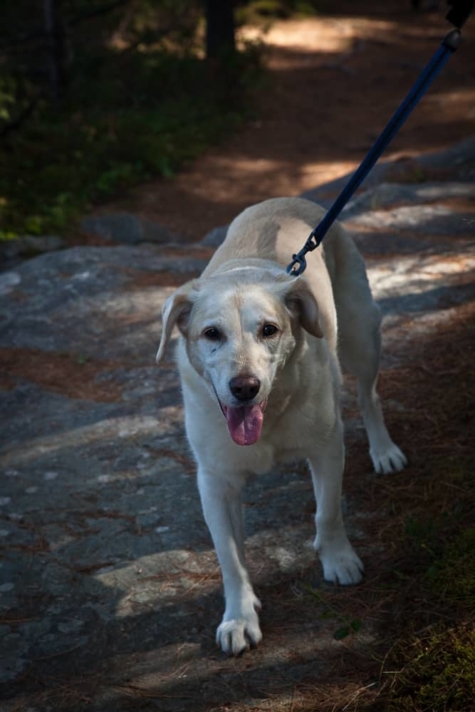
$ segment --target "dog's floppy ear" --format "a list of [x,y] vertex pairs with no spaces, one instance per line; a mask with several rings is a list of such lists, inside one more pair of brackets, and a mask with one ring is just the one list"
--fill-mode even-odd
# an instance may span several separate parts
[[155,362],[159,363],[164,357],[175,323],[183,334],[185,332],[187,323],[193,304],[192,292],[198,290],[198,280],[193,280],[186,283],[178,289],[165,301],[162,311],[162,334]]
[[323,334],[319,322],[319,309],[315,297],[306,281],[300,277],[292,277],[292,281],[286,285],[284,296],[285,305],[292,316],[297,316],[302,327],[310,334],[318,338],[322,338]]

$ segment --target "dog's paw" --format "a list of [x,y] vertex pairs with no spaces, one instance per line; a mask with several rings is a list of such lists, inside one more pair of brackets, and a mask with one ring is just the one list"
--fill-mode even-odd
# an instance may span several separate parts
[[325,580],[335,584],[348,585],[353,585],[358,583],[363,579],[364,566],[357,554],[356,554],[348,540],[338,544],[323,544],[319,542],[317,537],[315,544],[315,548],[319,554],[323,569]]
[[254,595],[251,604],[244,606],[246,610],[225,612],[222,622],[217,630],[216,637],[217,644],[226,654],[231,655],[238,656],[250,647],[257,647],[262,638],[257,612],[262,607],[259,601]]
[[408,463],[407,458],[397,445],[391,441],[386,448],[373,448],[370,450],[370,454],[374,467],[376,474],[389,474],[394,472],[398,472],[405,468]]

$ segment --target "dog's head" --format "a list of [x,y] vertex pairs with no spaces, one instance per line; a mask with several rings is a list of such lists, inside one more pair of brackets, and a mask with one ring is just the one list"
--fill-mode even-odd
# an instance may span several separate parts
[[174,326],[177,325],[185,340],[188,357],[194,369],[204,380],[216,398],[226,420],[229,432],[235,443],[242,445],[252,445],[259,439],[263,423],[264,411],[278,373],[283,368],[298,345],[303,343],[303,329],[315,337],[322,337],[316,301],[305,280],[284,274],[260,273],[257,281],[255,270],[240,269],[215,275],[205,280],[193,280],[180,288],[164,303],[162,336],[157,355],[157,362],[163,358]]

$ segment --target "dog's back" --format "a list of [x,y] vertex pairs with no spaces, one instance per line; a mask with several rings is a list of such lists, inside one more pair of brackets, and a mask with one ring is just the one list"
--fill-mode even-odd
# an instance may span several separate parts
[[[324,209],[315,203],[299,198],[277,198],[262,202],[247,209],[234,219],[228,230],[226,239],[214,255],[206,269],[204,275],[211,273],[225,262],[232,259],[257,257],[277,262],[284,267],[290,262],[292,255],[305,241],[309,234],[325,213]],[[340,227],[336,224],[328,235],[340,231]]]
[[[218,249],[203,273],[203,277],[211,276],[215,272],[228,267],[230,262],[245,265],[256,259],[263,260],[268,265],[273,263],[285,268],[292,258],[292,254],[302,247],[310,232],[326,212],[322,207],[310,201],[298,198],[277,198],[262,202],[243,211],[230,225],[225,241]],[[318,303],[322,328],[329,346],[334,350],[336,346],[337,333],[333,291],[325,261],[325,253],[321,247],[312,253],[311,262],[305,276]],[[339,240],[343,231],[340,225],[335,224],[330,231],[328,237],[330,243]],[[334,250],[329,246],[330,254]]]

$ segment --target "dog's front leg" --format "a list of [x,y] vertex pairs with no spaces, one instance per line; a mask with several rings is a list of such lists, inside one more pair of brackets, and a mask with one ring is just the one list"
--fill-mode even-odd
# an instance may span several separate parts
[[325,445],[318,452],[312,454],[309,459],[317,506],[315,521],[317,530],[314,546],[320,557],[324,573],[324,578],[329,582],[344,584],[356,584],[361,580],[364,568],[362,562],[354,551],[347,537],[343,522],[341,507],[341,498],[342,480],[344,465],[344,449],[342,425],[340,421],[336,426],[332,435]]
[[260,608],[260,603],[253,590],[245,563],[244,548],[244,536],[241,493],[244,479],[240,478],[232,483],[218,476],[200,470],[198,472],[198,483],[205,519],[211,534],[222,571],[226,605],[222,622],[217,630],[216,643],[228,654],[238,655],[251,645],[256,646],[262,638],[257,612]]

